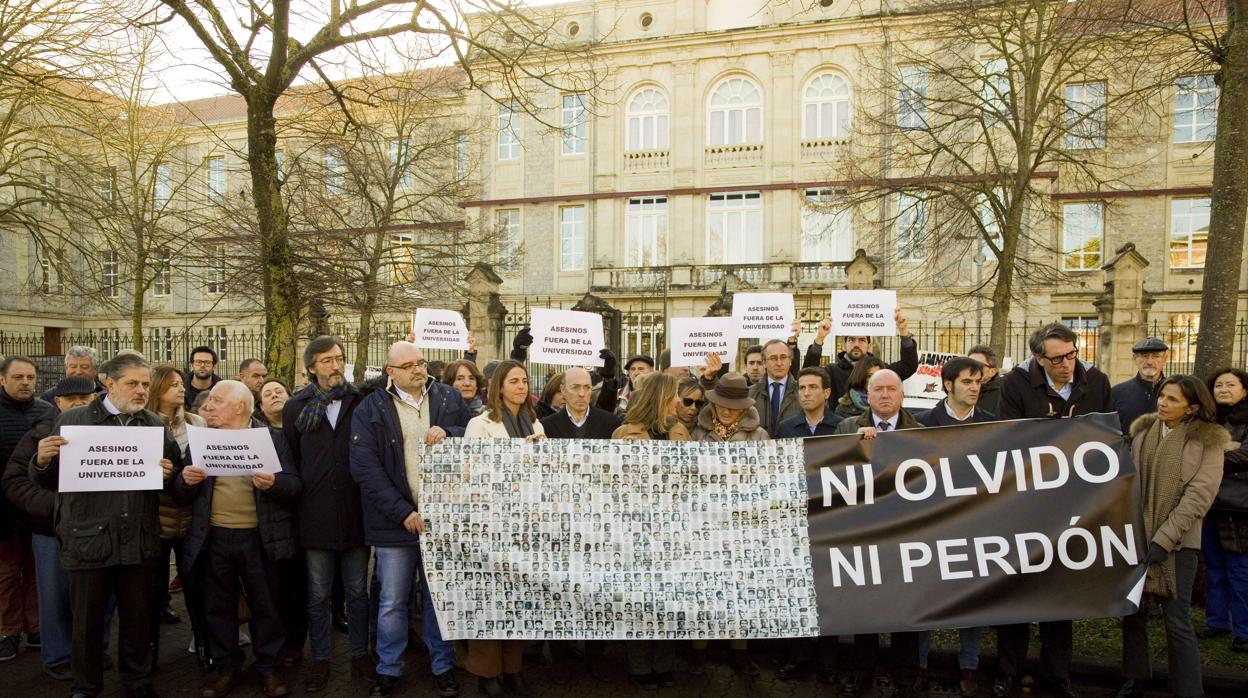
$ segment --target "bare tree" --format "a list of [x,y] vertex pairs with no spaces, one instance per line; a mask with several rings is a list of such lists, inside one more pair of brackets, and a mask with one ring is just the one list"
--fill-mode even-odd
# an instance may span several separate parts
[[[580,49],[552,39],[554,23],[545,13],[539,21],[508,3],[491,0],[459,0],[445,5],[406,0],[331,0],[325,6],[299,11],[305,5],[282,0],[261,3],[241,0],[159,0],[172,15],[150,15],[151,21],[164,22],[176,17],[187,26],[222,71],[229,88],[244,98],[247,106],[247,158],[251,179],[250,195],[255,209],[268,350],[267,363],[277,376],[293,379],[298,325],[302,298],[289,218],[276,159],[278,128],[275,106],[305,70],[315,74],[331,91],[339,92],[324,65],[334,60],[352,62],[377,54],[376,46],[389,43],[402,54],[405,39],[424,36],[438,51],[449,54],[469,77],[469,84],[497,99],[521,98],[523,105],[528,83],[575,85],[590,79]],[[482,13],[475,23],[469,21],[469,12]]]
[[[1050,183],[1060,175],[1064,185],[1088,192],[1127,187],[1137,164],[1106,154],[1135,139],[1139,124],[1153,112],[1150,99],[1157,81],[1144,55],[1149,48],[1119,30],[1124,9],[1115,3],[1071,3],[1036,0],[985,2],[977,0],[933,0],[908,4],[905,22],[887,13],[876,15],[883,41],[879,52],[866,58],[852,129],[852,148],[839,158],[838,174],[853,187],[830,207],[853,208],[877,224],[879,245],[887,262],[920,262],[910,267],[930,285],[954,285],[965,277],[965,261],[974,260],[971,295],[987,294],[991,305],[991,346],[1003,353],[1011,306],[1031,285],[1062,279],[1067,269],[1099,268],[1101,238],[1090,236],[1085,246],[1063,250],[1044,222],[1054,218]],[[809,116],[804,140],[818,148],[821,134],[811,134]]]

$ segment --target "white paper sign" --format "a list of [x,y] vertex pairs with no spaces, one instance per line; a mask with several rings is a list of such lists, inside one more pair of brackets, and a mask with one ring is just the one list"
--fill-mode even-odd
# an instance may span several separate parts
[[165,428],[159,427],[74,426],[62,426],[59,434],[67,440],[59,452],[59,492],[94,492],[140,490],[160,490],[163,486],[163,475],[160,461],[163,456]]
[[733,299],[733,319],[738,328],[738,338],[752,338],[759,339],[788,338],[792,333],[792,326],[795,315],[794,302],[792,294],[784,293],[735,293]]
[[671,365],[675,367],[688,366],[705,366],[707,353],[717,353],[724,363],[730,365],[735,359],[738,341],[736,320],[730,317],[690,317],[690,318],[671,318]]
[[192,463],[206,470],[208,476],[249,476],[255,472],[276,473],[281,472],[281,466],[268,428],[228,429],[217,429],[187,425],[187,433]]
[[579,366],[603,366],[603,361],[599,356],[600,351],[606,347],[601,315],[587,312],[534,308],[531,311],[531,330],[534,340],[529,353],[529,360],[538,363]]
[[468,349],[468,330],[461,314],[452,310],[425,308],[418,308],[414,315],[412,326],[415,346],[425,348]]
[[857,336],[892,336],[897,334],[895,317],[896,303],[896,292],[892,290],[875,290],[871,291],[834,291],[831,295],[832,334],[838,337]]

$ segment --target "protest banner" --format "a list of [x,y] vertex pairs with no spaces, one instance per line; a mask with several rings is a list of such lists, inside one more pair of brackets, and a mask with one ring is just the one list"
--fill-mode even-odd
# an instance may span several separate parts
[[603,360],[598,355],[605,345],[601,315],[578,311],[532,308],[530,322],[533,343],[529,352],[529,359],[534,362],[561,365],[584,366],[603,366]]
[[794,306],[793,295],[788,293],[735,293],[733,297],[733,317],[739,339],[752,338],[762,340],[777,338],[788,338],[792,333],[792,325],[796,316]]
[[163,486],[163,475],[160,461],[163,457],[165,428],[160,427],[72,426],[60,427],[59,434],[68,441],[60,448],[58,486],[60,492],[96,492],[138,490],[160,490]]
[[837,337],[856,336],[891,336],[897,334],[895,317],[896,303],[896,292],[891,290],[856,291],[835,291],[831,293],[831,302],[832,334]]
[[904,404],[907,409],[923,409],[930,408],[946,397],[941,378],[941,371],[945,362],[960,354],[941,353],[918,350],[918,365],[915,373],[903,381]]
[[282,471],[269,428],[227,429],[218,429],[186,425],[192,463],[206,470],[208,476],[249,476],[255,472],[276,473]]
[[443,639],[694,639],[814,636],[817,632],[808,541],[805,534],[806,497],[801,444],[795,440],[718,443],[589,440],[449,439],[422,452],[421,513],[427,521],[420,543],[429,588]]
[[809,531],[822,635],[986,626],[1036,621],[1126,616],[1136,610],[1146,565],[1139,564],[1147,552],[1136,481],[1137,473],[1115,414],[1064,419],[1040,419],[888,432],[870,441],[851,436],[812,438],[805,442],[809,497]]
[[690,366],[705,366],[708,353],[717,353],[725,364],[730,365],[735,359],[738,341],[737,332],[737,322],[732,318],[708,317],[671,318],[671,365],[675,367]]
[[468,349],[468,331],[461,313],[451,310],[427,308],[418,308],[413,316],[412,329],[415,346],[423,348]]

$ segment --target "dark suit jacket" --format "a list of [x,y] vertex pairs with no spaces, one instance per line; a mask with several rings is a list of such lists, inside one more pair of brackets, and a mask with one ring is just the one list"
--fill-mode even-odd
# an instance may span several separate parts
[[591,405],[585,423],[579,428],[572,422],[567,410],[563,408],[540,420],[548,438],[563,439],[575,438],[598,439],[609,439],[614,430],[620,426],[621,419],[610,412],[598,408]]
[[790,376],[786,376],[786,380],[778,417],[773,425],[772,415],[775,408],[770,402],[769,380],[765,375],[763,379],[749,388],[749,396],[754,399],[762,427],[771,433],[774,427],[777,432],[779,423],[796,416],[801,416],[803,412],[797,399],[797,381]]

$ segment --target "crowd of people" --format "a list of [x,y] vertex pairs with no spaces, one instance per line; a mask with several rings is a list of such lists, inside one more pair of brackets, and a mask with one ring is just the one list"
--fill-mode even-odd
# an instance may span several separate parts
[[[241,682],[247,642],[266,696],[284,696],[295,671],[310,694],[330,684],[332,629],[346,627],[353,677],[369,679],[369,696],[389,696],[399,685],[410,632],[423,640],[439,695],[458,696],[455,644],[442,638],[423,576],[420,448],[449,438],[630,439],[726,442],[848,434],[875,440],[882,432],[1026,418],[1062,418],[1117,411],[1137,466],[1148,547],[1145,605],[1122,621],[1122,698],[1141,696],[1150,671],[1146,628],[1152,607],[1161,607],[1174,695],[1203,696],[1197,637],[1226,637],[1233,650],[1248,653],[1248,374],[1237,368],[1220,369],[1205,378],[1164,374],[1168,347],[1155,337],[1133,346],[1138,374],[1113,388],[1104,374],[1079,358],[1076,333],[1054,322],[1030,336],[1031,357],[1002,374],[992,348],[978,345],[940,367],[945,398],[929,410],[907,410],[902,382],[918,370],[917,346],[899,312],[899,356],[890,364],[872,354],[869,337],[845,337],[834,359],[821,356],[832,325],[826,320],[803,356],[795,334],[747,348],[740,374],[710,354],[702,368],[673,367],[669,352],[618,359],[605,349],[599,369],[572,368],[548,378],[540,394],[533,394],[525,362],[530,333],[520,332],[509,359],[477,367],[475,350],[444,366],[431,362],[408,340],[390,346],[382,376],[355,384],[347,380],[344,346],[332,336],[315,337],[302,352],[307,384],[294,392],[255,358],[241,362],[236,379],[222,379],[216,354],[206,346],[191,351],[186,370],[148,364],[137,352],[123,351],[100,366],[91,348],[74,347],[65,354],[65,378],[36,398],[37,368],[33,359],[9,355],[0,364],[0,462],[3,468],[0,530],[0,662],[14,659],[23,644],[38,649],[47,675],[71,682],[71,696],[95,696],[104,691],[111,623],[119,624],[116,668],[128,696],[155,696],[150,679],[161,658],[160,625],[180,620],[169,604],[170,593],[183,593],[195,652],[206,670],[202,697],[222,698]],[[879,636],[855,635],[851,650],[832,637],[788,640],[777,676],[791,682],[813,675],[852,698],[875,680],[891,682],[900,695],[927,691],[930,632],[892,632],[889,665],[881,665]],[[61,426],[164,427],[163,491],[57,492]],[[240,477],[210,477],[188,452],[187,425],[217,429],[269,428],[281,471]],[[484,696],[530,696],[524,672],[526,641],[468,640],[465,665]],[[1056,696],[1078,696],[1071,682],[1072,621],[1040,622],[1039,681]],[[642,690],[676,685],[677,641],[626,641],[627,673]],[[1032,624],[996,626],[998,656],[991,694],[1004,697],[1020,691]],[[977,695],[982,628],[958,631],[959,694]],[[609,677],[604,642],[553,642],[548,649],[558,662],[578,651],[590,676]],[[1193,629],[1189,610],[1202,552],[1206,570],[1206,629]],[[728,661],[744,677],[760,674],[746,640],[732,640]],[[695,640],[687,649],[690,676],[707,670],[707,642]],[[170,579],[170,553],[178,573]]]

